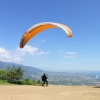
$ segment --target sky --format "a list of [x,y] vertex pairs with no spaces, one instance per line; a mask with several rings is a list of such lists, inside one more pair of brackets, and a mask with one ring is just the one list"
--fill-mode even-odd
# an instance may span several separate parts
[[[89,70],[100,70],[100,0],[0,0],[0,61],[11,62],[12,62],[24,65],[31,66],[41,69],[49,71],[59,71],[78,70],[82,70],[80,71]],[[19,48],[19,44],[22,36],[27,29],[36,24],[42,22],[55,22],[64,24],[68,26],[72,31],[72,37],[68,38],[63,30],[59,28],[48,29],[41,32],[35,36],[29,41],[28,42],[23,49]]]

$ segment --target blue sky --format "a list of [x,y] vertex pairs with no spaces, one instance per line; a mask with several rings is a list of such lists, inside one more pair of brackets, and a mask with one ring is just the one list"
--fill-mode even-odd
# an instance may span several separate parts
[[[17,63],[21,64],[35,67],[46,70],[53,71],[57,71],[78,70],[100,70],[100,0],[0,0],[0,61],[14,62]],[[20,49],[19,46],[20,40],[25,31],[31,27],[33,25],[42,22],[56,22],[64,24],[68,26],[72,31],[72,37],[68,39],[64,31],[59,28],[51,29],[50,29],[43,31],[30,40],[23,49]]]

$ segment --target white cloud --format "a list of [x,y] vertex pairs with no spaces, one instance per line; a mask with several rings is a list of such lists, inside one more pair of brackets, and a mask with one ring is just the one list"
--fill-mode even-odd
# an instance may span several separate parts
[[16,51],[17,52],[23,54],[21,55],[25,55],[27,53],[32,54],[36,53],[39,49],[37,47],[33,47],[29,45],[26,45],[25,47],[21,49],[18,47]]
[[21,54],[22,55],[28,54],[33,55],[38,55],[49,54],[51,52],[48,52],[40,51],[39,48],[30,46],[31,45],[26,45],[23,49],[17,48],[16,52]]
[[41,42],[45,42],[44,38],[43,40],[39,41]]
[[70,54],[73,55],[77,53],[75,52],[66,52],[66,54]]
[[22,63],[23,60],[24,62],[24,58],[28,58],[26,57],[31,56],[33,57],[35,55],[36,56],[43,55],[51,53],[49,52],[40,51],[39,48],[30,46],[31,45],[27,45],[22,49],[19,48],[19,47],[13,51],[10,51],[2,47],[0,47],[0,61],[14,62],[18,63]]
[[70,56],[66,56],[63,58],[74,58],[78,56],[68,55]]
[[59,49],[58,53],[61,53],[65,51],[63,49]]
[[77,54],[76,52],[66,52],[65,55],[64,59],[65,58],[73,58],[77,57],[76,53]]
[[42,52],[37,52],[36,56],[37,55],[49,54],[51,52],[46,52],[40,51]]
[[10,61],[16,62],[21,61],[21,58],[14,55],[14,53],[12,53],[8,50],[4,49],[6,48],[0,47],[0,60],[3,61],[12,62]]
[[51,52],[45,52],[45,54],[49,54]]
[[66,52],[62,49],[59,49],[58,53],[63,55],[65,59],[66,58],[73,58],[77,57],[77,53],[75,52],[69,52],[71,51]]
[[38,52],[37,55],[42,55],[46,53],[42,51],[40,52]]
[[5,56],[9,55],[9,53],[6,49],[2,47],[1,49],[0,47],[0,56]]

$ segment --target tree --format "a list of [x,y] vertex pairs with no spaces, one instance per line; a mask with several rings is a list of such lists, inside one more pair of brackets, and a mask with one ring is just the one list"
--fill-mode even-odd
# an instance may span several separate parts
[[24,75],[24,71],[20,66],[16,67],[12,66],[14,67],[7,67],[7,78],[8,82],[15,83],[15,82],[20,80],[23,76]]
[[0,80],[4,80],[2,81],[6,80],[6,74],[7,74],[5,70],[0,70]]

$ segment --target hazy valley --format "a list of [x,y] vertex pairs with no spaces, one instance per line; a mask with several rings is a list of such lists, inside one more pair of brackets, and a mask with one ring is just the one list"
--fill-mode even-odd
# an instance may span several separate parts
[[100,82],[100,71],[82,71],[84,72],[80,71],[78,71],[70,72],[72,71],[68,72],[70,71],[66,72],[51,72],[42,70],[34,67],[21,65],[13,63],[4,62],[0,61],[0,69],[6,69],[8,65],[9,66],[12,66],[10,67],[14,66],[16,67],[21,66],[24,70],[24,78],[29,78],[31,80],[41,80],[41,77],[43,73],[46,73],[48,77],[49,84],[64,85],[94,85],[99,82]]

